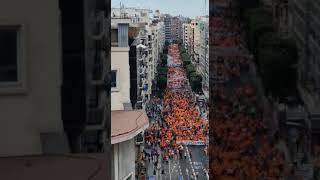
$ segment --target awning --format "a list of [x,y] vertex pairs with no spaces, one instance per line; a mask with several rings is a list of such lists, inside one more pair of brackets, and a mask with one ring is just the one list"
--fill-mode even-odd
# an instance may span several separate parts
[[149,125],[149,120],[147,115],[145,111],[143,110],[125,111],[121,110],[123,111],[111,111],[111,144],[114,144],[129,140],[129,139],[133,139],[136,135],[145,130]]

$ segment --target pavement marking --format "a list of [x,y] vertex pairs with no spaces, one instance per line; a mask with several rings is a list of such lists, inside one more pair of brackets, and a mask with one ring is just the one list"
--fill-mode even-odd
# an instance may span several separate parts
[[186,172],[189,179],[189,172],[188,168],[186,168]]
[[170,163],[170,159],[169,161],[169,179],[171,180],[171,174]]
[[206,174],[207,180],[209,180],[209,174],[207,169],[204,169],[204,170]]
[[196,175],[195,177],[196,174],[194,169],[192,163],[189,151],[187,146],[185,146],[186,148],[188,158],[189,162],[190,166],[191,164],[192,173],[194,177],[194,180],[197,180]]
[[181,167],[179,162],[178,168],[179,166],[179,172],[180,176],[182,176],[182,172]]
[[195,170],[198,170],[203,169],[203,163],[201,162],[192,162],[193,165]]

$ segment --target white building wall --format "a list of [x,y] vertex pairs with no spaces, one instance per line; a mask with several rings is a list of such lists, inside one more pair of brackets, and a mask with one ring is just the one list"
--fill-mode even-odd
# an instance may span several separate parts
[[164,24],[163,22],[159,22],[158,24],[159,28],[158,26],[159,30],[159,52],[163,53],[161,52],[163,52],[163,48],[165,43],[165,33]]
[[113,158],[114,172],[114,180],[125,180],[123,179],[129,176],[130,176],[131,174],[134,180],[135,174],[135,153],[136,155],[135,148],[135,144],[134,139],[133,139],[112,145],[113,150],[114,154],[113,153],[114,160]]
[[[21,44],[21,69],[26,87],[25,89],[20,89],[19,92],[12,89],[8,89],[4,86],[0,86],[0,111],[2,124],[0,127],[0,156],[11,156],[33,154],[38,154],[42,153],[40,139],[40,132],[63,132],[63,126],[61,118],[60,104],[61,66],[61,61],[60,48],[61,46],[59,34],[59,14],[58,1],[29,0],[27,1],[15,0],[0,1],[0,25],[22,25],[21,33],[22,37],[19,40]],[[7,140],[10,136],[10,141]]]
[[[200,31],[199,24],[195,27],[194,32],[194,45],[195,59],[197,60],[198,57],[200,60],[201,56],[200,58],[201,51],[200,53],[201,50],[200,37]],[[196,67],[198,73],[200,70],[199,66]]]
[[123,103],[130,103],[130,78],[129,57],[129,47],[125,48],[121,47],[111,47],[111,70],[117,70],[117,87],[111,89],[112,93],[111,94],[111,110],[124,110]]

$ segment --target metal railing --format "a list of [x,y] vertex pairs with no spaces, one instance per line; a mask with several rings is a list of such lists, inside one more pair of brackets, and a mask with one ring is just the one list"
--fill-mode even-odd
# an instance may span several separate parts
[[88,111],[88,115],[87,124],[90,125],[101,125],[103,123],[105,115],[104,117],[104,115],[105,111],[104,113],[104,108],[90,108]]

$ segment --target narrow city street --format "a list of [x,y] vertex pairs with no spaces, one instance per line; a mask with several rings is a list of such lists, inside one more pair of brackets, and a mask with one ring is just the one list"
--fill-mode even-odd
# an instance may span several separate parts
[[207,166],[208,168],[208,158],[206,154],[208,133],[208,122],[205,118],[201,117],[201,112],[207,113],[199,108],[195,100],[195,95],[192,91],[180,58],[180,54],[177,43],[169,46],[168,62],[168,77],[167,88],[162,101],[160,98],[151,99],[147,111],[151,120],[149,129],[145,133],[145,147],[144,151],[146,159],[147,175],[148,179],[177,180],[185,180],[194,179],[204,180],[208,179]]

